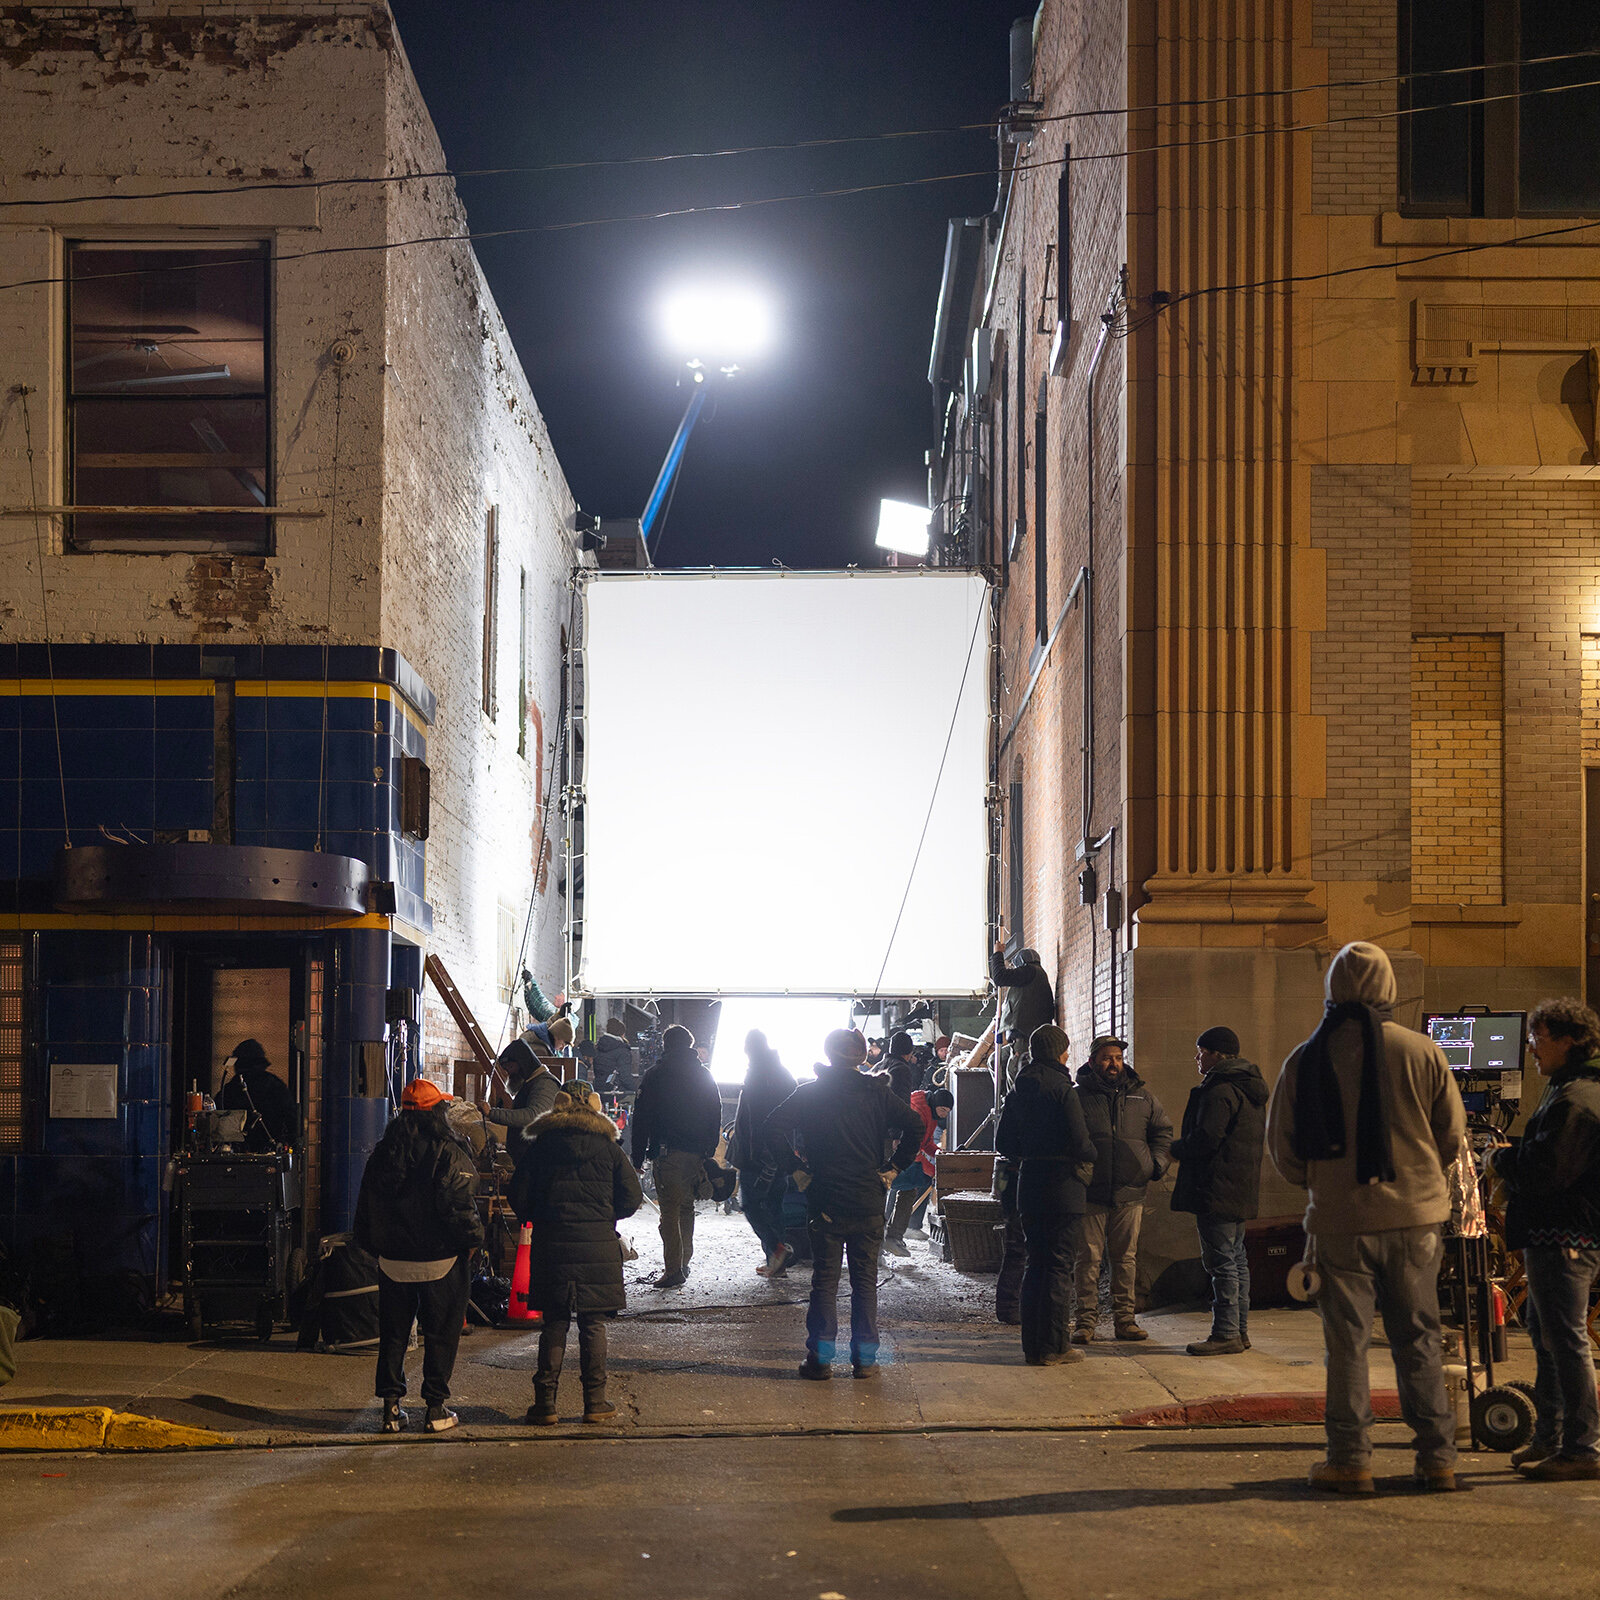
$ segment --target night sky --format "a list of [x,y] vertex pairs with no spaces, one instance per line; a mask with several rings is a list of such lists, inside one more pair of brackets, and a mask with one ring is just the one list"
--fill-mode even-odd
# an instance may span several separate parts
[[[996,148],[989,131],[807,151],[783,151],[690,162],[460,181],[474,230],[598,218],[963,171],[984,177],[843,198],[809,199],[739,211],[483,241],[478,252],[580,506],[608,517],[640,514],[686,399],[654,323],[656,299],[668,285],[703,274],[752,280],[768,287],[778,307],[780,341],[708,410],[693,438],[660,549],[662,564],[833,566],[871,561],[878,498],[926,499],[924,453],[934,438],[927,363],[948,216],[985,213],[994,205]],[[392,0],[402,37],[453,169],[589,160],[951,126],[990,119],[1007,97],[1007,35],[1022,0],[843,0],[777,5],[751,0],[598,0],[587,5],[521,0]]]

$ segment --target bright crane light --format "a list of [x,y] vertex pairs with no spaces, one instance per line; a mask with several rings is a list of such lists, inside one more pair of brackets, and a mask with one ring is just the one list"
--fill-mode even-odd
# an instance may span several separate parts
[[875,541],[877,546],[897,553],[915,556],[926,556],[929,544],[929,530],[932,514],[929,509],[904,502],[884,498],[880,503],[880,517]]
[[745,360],[766,350],[773,338],[773,318],[770,303],[761,293],[751,288],[725,285],[703,285],[672,290],[661,301],[660,322],[667,343],[674,353],[713,364]]

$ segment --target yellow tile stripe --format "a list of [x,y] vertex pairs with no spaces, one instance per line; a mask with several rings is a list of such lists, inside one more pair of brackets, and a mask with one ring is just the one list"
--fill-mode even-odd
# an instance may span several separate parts
[[240,680],[236,685],[236,694],[245,697],[301,698],[322,698],[325,692],[330,698],[362,698],[385,699],[399,708],[420,732],[426,734],[426,726],[403,694],[390,684],[355,681],[331,681],[326,686],[320,681],[256,681]]
[[57,678],[53,681],[47,678],[0,678],[0,694],[35,696],[64,695],[86,696],[171,697],[209,697],[214,695],[214,680]]

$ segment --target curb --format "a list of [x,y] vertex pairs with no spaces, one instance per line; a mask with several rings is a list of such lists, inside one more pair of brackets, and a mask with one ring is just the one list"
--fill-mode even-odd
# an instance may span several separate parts
[[78,1407],[24,1407],[0,1410],[0,1450],[55,1451],[146,1451],[201,1448],[233,1445],[232,1437],[201,1428],[192,1427],[99,1406]]
[[[1119,1413],[1114,1425],[1133,1428],[1179,1428],[1238,1425],[1312,1425],[1324,1422],[1324,1395],[1317,1393],[1290,1392],[1215,1397],[1199,1401]],[[1401,1417],[1398,1391],[1374,1391],[1371,1396],[1374,1417],[1385,1421]]]

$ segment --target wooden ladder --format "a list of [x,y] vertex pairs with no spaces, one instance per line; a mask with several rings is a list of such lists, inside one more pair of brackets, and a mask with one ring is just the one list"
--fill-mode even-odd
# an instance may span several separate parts
[[425,973],[433,982],[451,1015],[467,1040],[478,1062],[487,1070],[493,1068],[496,1058],[496,1053],[442,962],[436,955],[430,954],[425,959]]

